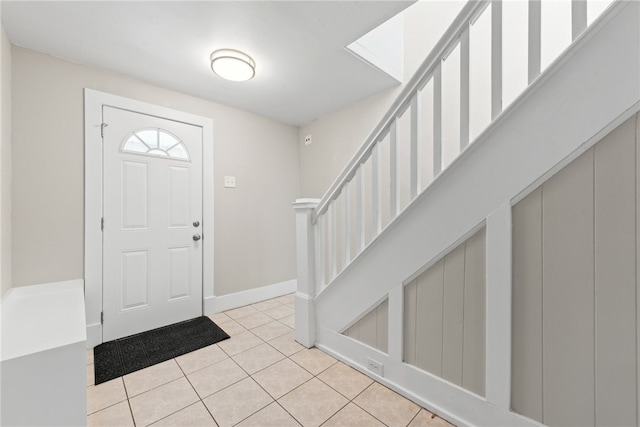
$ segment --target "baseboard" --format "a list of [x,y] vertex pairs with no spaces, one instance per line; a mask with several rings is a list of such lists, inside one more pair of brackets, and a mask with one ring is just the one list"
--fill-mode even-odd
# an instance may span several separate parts
[[221,296],[205,297],[204,304],[205,314],[210,315],[240,307],[270,299],[285,295],[296,291],[297,285],[297,279],[293,279],[286,281],[235,293]]
[[[363,343],[321,326],[318,326],[315,346],[334,357],[433,413],[457,426],[487,425],[506,426],[541,427],[541,424],[488,402],[485,398],[418,368],[394,359],[388,355]],[[365,361],[370,357],[384,365],[384,376],[380,376],[369,370]]]
[[102,343],[102,328],[100,323],[95,323],[86,326],[87,334],[87,348],[90,349]]
[[[363,374],[380,383],[424,408],[449,422],[459,426],[468,425],[463,420],[451,413],[413,393],[396,383],[376,374],[371,371],[363,364],[358,362],[354,359],[323,344],[316,343],[316,347],[347,365],[359,371]],[[357,341],[357,344],[361,345],[363,344]],[[374,355],[371,355],[375,358],[380,359]]]

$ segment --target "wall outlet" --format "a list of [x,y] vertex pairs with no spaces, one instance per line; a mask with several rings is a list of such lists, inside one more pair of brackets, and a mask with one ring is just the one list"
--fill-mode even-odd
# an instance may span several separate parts
[[382,377],[384,377],[384,365],[380,362],[374,360],[370,358],[367,358],[367,368],[374,373]]
[[306,135],[304,139],[305,145],[310,145],[312,142],[312,137],[309,133],[309,135]]
[[227,188],[235,188],[236,186],[235,177],[233,176],[225,176],[224,179],[224,187]]

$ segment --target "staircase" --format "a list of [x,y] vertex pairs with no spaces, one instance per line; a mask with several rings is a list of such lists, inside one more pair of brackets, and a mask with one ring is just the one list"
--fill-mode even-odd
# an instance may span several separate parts
[[[323,198],[296,200],[298,287],[296,295],[296,339],[306,347],[317,346],[455,424],[460,425],[561,425],[552,415],[517,408],[511,365],[519,366],[512,356],[513,325],[512,300],[512,207],[612,131],[640,111],[640,2],[615,1],[596,18],[592,2],[577,0],[563,2],[539,1],[518,2],[470,0]],[[555,13],[568,16],[563,28],[555,28]],[[592,425],[602,424],[594,414]],[[634,424],[638,425],[638,400]]]

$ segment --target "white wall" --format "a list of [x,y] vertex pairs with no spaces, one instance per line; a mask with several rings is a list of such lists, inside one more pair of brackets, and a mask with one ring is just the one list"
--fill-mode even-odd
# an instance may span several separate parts
[[[219,104],[161,88],[117,74],[72,63],[30,50],[13,46],[13,234],[13,273],[15,286],[83,278],[84,159],[83,146],[83,88],[89,88],[212,118],[214,122],[214,146],[215,260],[204,260],[215,264],[214,293],[219,296],[285,281],[295,278],[295,231],[294,214],[290,203],[299,196],[299,177],[297,128]],[[222,178],[226,175],[236,176],[237,189],[224,189]]]
[[[401,85],[367,98],[301,127],[299,133],[301,193],[304,197],[321,197],[378,122],[402,89]],[[409,7],[404,13],[404,82],[408,81],[418,68],[466,2],[462,1],[438,1],[424,0]],[[313,143],[305,146],[304,137],[311,134]]]
[[12,284],[11,251],[12,232],[11,221],[11,114],[11,45],[4,29],[0,27],[0,101],[0,198],[0,272],[1,292],[0,296],[5,294],[10,288]]

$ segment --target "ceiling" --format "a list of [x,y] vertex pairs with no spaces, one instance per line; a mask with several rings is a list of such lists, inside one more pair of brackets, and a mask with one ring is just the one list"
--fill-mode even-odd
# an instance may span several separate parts
[[[9,1],[2,2],[2,19],[5,30],[13,44],[91,66],[113,71],[167,88],[253,112],[291,125],[301,125],[382,90],[397,85],[398,81],[349,52],[345,47],[377,26],[409,6],[413,1],[165,1]],[[247,82],[227,82],[212,73],[209,62],[210,52],[220,48],[232,48],[241,50],[252,56],[257,65],[255,78]]]

